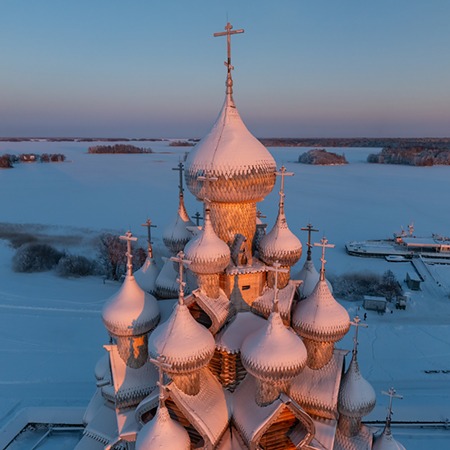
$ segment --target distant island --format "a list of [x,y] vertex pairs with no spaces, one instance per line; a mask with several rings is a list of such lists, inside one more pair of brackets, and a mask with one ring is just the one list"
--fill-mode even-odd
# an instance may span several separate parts
[[312,149],[307,152],[300,155],[297,162],[304,164],[321,165],[343,165],[348,163],[344,155],[340,155],[332,152],[329,152],[324,149]]
[[190,139],[186,140],[175,140],[170,142],[169,145],[169,146],[174,147],[186,147],[195,146],[196,142],[194,140]]
[[20,163],[32,163],[39,162],[43,163],[58,162],[63,162],[66,160],[66,156],[64,154],[56,153],[49,154],[49,153],[38,154],[32,153],[24,153],[18,155],[6,154],[0,155],[0,168],[13,168],[15,164]]
[[411,146],[401,145],[403,146],[391,147],[386,147],[376,154],[370,154],[367,159],[368,163],[391,164],[395,164],[419,166],[450,165],[450,145],[444,146],[440,145],[420,146]]
[[88,153],[93,154],[142,154],[153,153],[152,149],[148,148],[143,148],[137,147],[133,145],[127,144],[117,144],[113,145],[104,145],[92,146],[88,148]]

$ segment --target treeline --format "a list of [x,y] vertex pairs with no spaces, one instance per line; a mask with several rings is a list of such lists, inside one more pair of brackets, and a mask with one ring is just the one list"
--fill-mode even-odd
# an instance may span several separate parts
[[116,144],[114,145],[104,145],[92,146],[88,148],[88,153],[93,154],[142,154],[153,153],[152,148],[143,148],[137,147],[133,145],[127,144]]
[[370,154],[367,159],[368,163],[391,164],[397,164],[417,166],[450,165],[450,147],[443,148],[440,146],[421,146],[399,147],[394,148],[390,147],[383,148],[381,152],[377,154]]
[[313,149],[309,151],[300,155],[298,159],[298,163],[317,165],[338,165],[349,164],[344,155],[340,155],[332,152],[329,152],[324,149]]
[[26,163],[37,162],[45,163],[54,162],[63,162],[66,160],[66,156],[64,154],[56,153],[49,154],[49,153],[38,154],[32,153],[26,153],[17,155],[5,154],[0,156],[0,168],[13,168],[14,164],[26,162]]
[[186,147],[193,146],[195,145],[195,141],[190,139],[188,140],[181,140],[171,141],[169,144],[169,146],[174,147]]

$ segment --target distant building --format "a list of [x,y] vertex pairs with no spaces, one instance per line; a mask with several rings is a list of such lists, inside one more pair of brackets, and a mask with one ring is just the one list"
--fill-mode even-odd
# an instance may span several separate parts
[[381,312],[385,312],[386,310],[387,305],[387,301],[385,297],[377,296],[373,296],[365,295],[363,299],[363,305],[364,309],[369,310],[371,310]]

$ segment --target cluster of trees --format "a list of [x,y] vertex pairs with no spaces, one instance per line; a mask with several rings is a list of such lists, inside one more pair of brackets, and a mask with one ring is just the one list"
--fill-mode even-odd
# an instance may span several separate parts
[[348,164],[345,155],[340,155],[335,153],[329,152],[324,149],[313,149],[309,151],[300,155],[298,159],[299,163],[307,164],[320,165],[337,165]]
[[195,144],[196,143],[192,140],[178,140],[174,141],[169,142],[169,146],[176,147],[185,147],[194,146]]
[[116,144],[114,145],[102,145],[92,146],[88,148],[88,153],[93,154],[138,154],[153,153],[152,148],[142,148],[129,144]]
[[0,156],[0,168],[12,168],[16,164],[22,162],[62,162],[66,160],[66,156],[64,154],[56,153],[51,154],[47,153],[40,154],[30,153],[26,153],[17,155],[7,154]]
[[330,279],[333,287],[333,292],[336,297],[348,300],[362,300],[364,295],[383,296],[391,300],[404,293],[403,292],[400,285],[392,271],[388,270],[381,276],[377,274],[369,272],[344,274]]
[[450,148],[442,148],[442,146],[416,146],[408,147],[401,146],[397,147],[384,147],[381,152],[377,154],[370,154],[366,160],[370,163],[393,164],[397,164],[419,166],[450,165]]

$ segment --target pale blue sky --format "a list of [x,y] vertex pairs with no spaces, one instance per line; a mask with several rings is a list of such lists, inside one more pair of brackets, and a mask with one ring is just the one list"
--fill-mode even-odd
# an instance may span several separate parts
[[450,136],[450,0],[230,0],[0,0],[0,136],[104,136],[147,137],[201,137],[208,131],[222,104],[224,93],[226,47],[224,38],[213,38],[212,33],[223,30],[228,18],[235,28],[245,28],[245,34],[233,37],[233,56],[236,103],[247,126],[257,136],[335,137],[344,136]]

